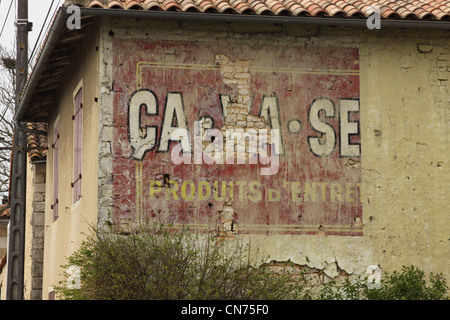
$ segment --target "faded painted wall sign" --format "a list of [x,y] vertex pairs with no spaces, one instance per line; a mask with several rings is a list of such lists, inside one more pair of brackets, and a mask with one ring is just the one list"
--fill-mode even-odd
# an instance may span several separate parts
[[[114,218],[169,220],[176,225],[188,224],[201,230],[211,230],[226,219],[229,232],[260,232],[294,234],[315,234],[320,228],[329,234],[362,236],[362,227],[353,222],[362,218],[361,194],[361,154],[359,110],[359,57],[357,48],[278,46],[249,47],[237,42],[232,46],[206,42],[152,41],[116,39],[113,46],[114,60]],[[256,142],[257,153],[248,152],[253,138]],[[242,133],[247,140],[239,140],[236,133]],[[263,133],[269,134],[269,139],[261,140]]]

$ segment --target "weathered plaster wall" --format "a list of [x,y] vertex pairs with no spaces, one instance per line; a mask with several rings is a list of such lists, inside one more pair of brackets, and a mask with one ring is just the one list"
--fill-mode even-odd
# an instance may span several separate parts
[[450,185],[448,159],[449,96],[450,46],[448,39],[438,37],[439,33],[425,34],[411,32],[410,37],[399,40],[393,35],[381,35],[367,40],[367,45],[362,57],[367,61],[365,68],[368,76],[362,87],[362,98],[366,97],[366,107],[362,117],[365,124],[364,136],[365,144],[364,171],[363,182],[365,186],[365,223],[373,239],[371,243],[378,263],[389,269],[399,268],[403,264],[417,264],[426,270],[441,271],[449,276],[447,265],[450,246],[449,208],[450,200],[448,194]]
[[344,274],[364,274],[368,265],[380,265],[384,271],[398,270],[402,265],[414,264],[425,271],[442,272],[449,278],[448,259],[450,255],[449,192],[450,187],[448,157],[450,43],[444,32],[417,30],[375,30],[317,27],[246,24],[180,24],[173,22],[153,22],[137,24],[134,20],[117,22],[104,19],[101,35],[100,87],[101,91],[99,190],[100,221],[111,219],[112,206],[111,165],[113,160],[112,139],[113,114],[112,114],[114,79],[111,78],[113,38],[128,38],[162,40],[204,41],[210,43],[227,43],[231,46],[245,42],[249,47],[276,43],[287,45],[294,43],[306,46],[328,46],[359,47],[360,61],[361,144],[362,148],[361,162],[351,163],[362,169],[362,221],[354,222],[363,225],[363,237],[330,236],[325,229],[313,235],[273,235],[254,234],[237,236],[249,243],[252,249],[261,250],[275,262],[291,261],[298,266],[321,270],[331,278]]
[[43,265],[44,255],[44,241],[45,215],[46,163],[33,164],[28,161],[27,168],[27,183],[26,216],[25,253],[24,257],[25,261],[24,276],[24,298],[27,300],[42,300],[42,294]]
[[[72,254],[78,247],[81,241],[96,223],[97,215],[97,198],[98,190],[97,186],[98,158],[98,120],[99,116],[98,103],[98,30],[92,25],[86,36],[80,43],[68,67],[63,81],[60,86],[61,89],[50,116],[48,138],[50,147],[55,140],[54,131],[55,121],[59,122],[60,147],[58,213],[58,219],[53,222],[53,212],[51,208],[53,199],[53,148],[49,148],[47,160],[46,192],[45,213],[45,233],[44,272],[42,298],[47,300],[53,286],[59,285],[63,270],[59,267],[67,263],[66,258]],[[73,179],[73,139],[74,127],[72,117],[74,113],[74,92],[81,84],[83,88],[83,105],[82,172],[81,199],[73,203],[73,190],[71,186]]]
[[112,169],[112,160],[113,126],[113,114],[112,110],[114,89],[114,80],[112,76],[113,69],[112,58],[112,41],[109,27],[102,24],[100,30],[99,52],[100,52],[98,83],[99,89],[99,140],[98,191],[98,223],[99,227],[103,227],[106,222],[111,222],[113,201],[112,182],[113,178]]

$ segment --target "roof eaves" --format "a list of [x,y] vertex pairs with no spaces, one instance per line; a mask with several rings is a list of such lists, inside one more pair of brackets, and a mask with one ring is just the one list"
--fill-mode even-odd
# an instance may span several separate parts
[[[139,18],[157,18],[181,20],[188,20],[219,21],[230,22],[234,21],[251,22],[269,22],[289,24],[302,24],[332,26],[350,26],[367,27],[367,19],[361,17],[361,13],[354,12],[352,17],[343,18],[340,14],[339,17],[319,16],[303,15],[299,16],[285,15],[272,15],[242,14],[199,12],[190,12],[146,10],[118,9],[88,8],[80,8],[82,16],[83,15]],[[450,30],[450,20],[448,21],[409,19],[401,19],[400,15],[392,10],[388,8],[383,12],[386,18],[381,20],[381,25],[385,27],[410,28],[417,28]]]
[[[367,14],[368,9],[376,6],[380,8],[383,18],[396,17],[400,19],[413,19],[448,20],[450,12],[450,0],[427,1],[423,0],[355,0],[351,1],[337,0],[233,0],[227,1],[219,0],[104,0],[66,0],[65,5],[76,5],[87,8],[118,9],[126,10],[135,9],[146,11],[156,10],[161,11],[195,12],[200,13],[206,12],[263,15],[285,15],[294,17],[300,14],[307,14],[312,17],[316,16],[335,17],[343,19],[355,16],[355,9],[358,13],[358,18],[362,19],[366,18],[371,14]],[[424,9],[430,15],[416,15],[417,9]],[[410,12],[405,14],[405,8]]]

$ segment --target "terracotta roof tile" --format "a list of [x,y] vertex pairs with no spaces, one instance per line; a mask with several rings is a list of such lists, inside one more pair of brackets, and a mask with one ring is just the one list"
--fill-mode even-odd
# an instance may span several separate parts
[[66,0],[65,5],[77,4],[83,7],[96,8],[113,8],[147,10],[206,12],[269,15],[289,15],[293,16],[306,15],[313,16],[322,15],[328,17],[349,17],[360,16],[361,18],[369,16],[368,9],[372,6],[380,6],[382,18],[407,19],[450,20],[450,0],[327,0]]
[[220,0],[218,1],[212,1],[213,5],[217,8],[218,12],[225,12],[227,10],[233,10],[233,7],[227,2],[229,1]]
[[10,208],[9,204],[2,204],[4,205],[0,205],[0,218],[6,218],[10,217]]
[[26,128],[30,131],[27,133],[28,147],[28,154],[31,160],[32,161],[36,161],[45,160],[47,155],[48,145],[47,138],[47,134],[42,134],[47,132],[47,123],[28,123]]

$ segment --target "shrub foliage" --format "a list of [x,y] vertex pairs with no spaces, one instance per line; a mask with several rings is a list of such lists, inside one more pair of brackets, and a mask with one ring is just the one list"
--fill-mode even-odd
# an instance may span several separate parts
[[105,300],[111,299],[116,300],[170,300],[197,299],[232,300],[288,299],[300,297],[300,287],[293,284],[291,277],[284,274],[273,274],[266,268],[255,268],[243,245],[227,246],[226,242],[222,243],[210,239],[204,235],[193,234],[187,230],[176,230],[163,226],[142,227],[126,236],[96,231],[81,243],[80,248],[68,258],[68,263],[64,268],[74,265],[80,267],[81,289],[67,289],[66,282],[62,282],[56,290],[60,299]]
[[430,274],[428,281],[424,272],[413,266],[404,266],[401,271],[385,275],[380,289],[368,289],[366,279],[351,281],[347,279],[344,283],[338,284],[332,281],[317,287],[310,287],[303,278],[286,273],[272,273],[268,267],[254,267],[263,264],[254,258],[250,258],[248,247],[235,242],[215,240],[207,235],[198,235],[186,229],[176,229],[160,225],[141,227],[125,236],[96,230],[81,243],[80,248],[67,259],[67,265],[63,266],[67,271],[71,265],[80,269],[81,286],[72,290],[69,273],[65,272],[65,279],[56,289],[58,298],[72,300],[228,300],[260,300],[301,299],[344,300],[433,300],[447,299],[448,286],[442,274]]
[[428,280],[426,278],[425,273],[414,266],[403,266],[400,272],[396,271],[385,275],[381,282],[380,288],[376,289],[370,289],[368,288],[366,279],[351,281],[347,280],[342,284],[338,285],[333,281],[326,284],[322,285],[319,291],[318,298],[324,300],[448,300],[447,292],[449,288],[443,275],[439,274],[430,273]]

